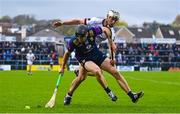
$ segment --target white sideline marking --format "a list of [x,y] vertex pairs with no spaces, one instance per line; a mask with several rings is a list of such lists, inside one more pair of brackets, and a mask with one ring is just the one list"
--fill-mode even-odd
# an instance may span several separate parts
[[140,79],[132,77],[125,77],[127,78],[135,80],[139,80],[146,81],[154,83],[162,84],[166,84],[171,85],[180,86],[180,84],[178,83],[171,82],[163,81],[150,80],[148,79],[149,80],[145,79]]

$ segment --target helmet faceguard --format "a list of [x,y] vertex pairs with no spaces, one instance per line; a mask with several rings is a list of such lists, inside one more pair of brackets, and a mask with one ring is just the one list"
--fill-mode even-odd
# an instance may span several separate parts
[[107,16],[107,17],[111,17],[117,21],[119,20],[120,16],[119,12],[113,10],[109,10]]
[[75,32],[76,37],[85,37],[88,31],[88,27],[85,25],[79,25],[77,29],[76,30],[76,34]]

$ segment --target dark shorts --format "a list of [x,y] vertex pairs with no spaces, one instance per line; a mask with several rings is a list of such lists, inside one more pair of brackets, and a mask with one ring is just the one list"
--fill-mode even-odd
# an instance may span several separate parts
[[81,64],[84,68],[84,66],[85,62],[89,61],[93,61],[94,63],[100,67],[102,63],[107,57],[107,56],[100,51],[96,51],[96,53],[92,53],[89,55],[85,57],[83,57],[79,60],[78,60]]

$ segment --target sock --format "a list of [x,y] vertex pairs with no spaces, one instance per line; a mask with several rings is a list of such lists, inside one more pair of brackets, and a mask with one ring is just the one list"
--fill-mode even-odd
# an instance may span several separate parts
[[105,92],[108,93],[112,91],[107,87],[103,90],[107,91]]
[[134,99],[134,95],[131,90],[130,92],[129,90],[128,95],[131,99]]

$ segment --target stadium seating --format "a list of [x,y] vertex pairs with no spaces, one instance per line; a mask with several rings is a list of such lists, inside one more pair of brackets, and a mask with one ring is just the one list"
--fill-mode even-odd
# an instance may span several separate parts
[[49,64],[49,60],[51,56],[52,57],[54,61],[54,64],[58,64],[58,57],[57,53],[55,49],[55,45],[52,43],[34,42],[0,42],[0,64],[6,65],[7,64],[12,66],[12,69],[25,69],[26,67],[26,54],[27,54],[29,50],[33,50],[31,51],[35,54],[36,60],[35,59],[34,64]]
[[[151,44],[131,43],[117,43],[116,60],[116,64],[119,65],[143,66],[156,67],[162,67],[166,70],[167,70],[171,67],[180,67],[180,45],[172,44]],[[55,44],[51,43],[37,42],[0,42],[0,64],[7,64],[12,66],[12,69],[25,69],[26,67],[26,55],[30,49],[32,50],[35,55],[36,59],[34,63],[35,64],[43,64],[41,65],[49,64],[49,57],[53,57],[54,61],[55,61],[54,64],[58,64],[58,56],[57,51],[55,47]],[[108,53],[108,47],[107,43],[102,43],[99,47],[104,53]],[[74,57],[70,57],[68,64],[74,65],[78,65],[77,61]]]

